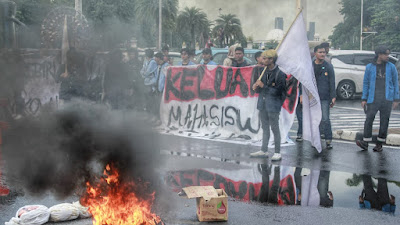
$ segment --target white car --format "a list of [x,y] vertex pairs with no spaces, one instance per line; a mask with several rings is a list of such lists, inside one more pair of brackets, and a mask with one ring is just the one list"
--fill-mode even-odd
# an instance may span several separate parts
[[[376,54],[372,51],[348,50],[331,50],[329,54],[331,58],[331,62],[334,68],[335,74],[335,82],[337,94],[338,98],[347,100],[352,98],[356,94],[362,93],[364,73],[366,68],[367,64],[372,62]],[[389,56],[389,61],[396,65],[398,59],[392,56]]]

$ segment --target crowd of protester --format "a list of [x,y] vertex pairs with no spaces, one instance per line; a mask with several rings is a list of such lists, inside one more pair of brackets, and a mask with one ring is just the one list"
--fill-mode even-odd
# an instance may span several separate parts
[[[55,77],[60,84],[59,99],[61,103],[70,101],[75,98],[89,99],[90,92],[98,92],[100,101],[108,105],[113,109],[134,109],[147,112],[154,124],[161,124],[160,117],[160,107],[161,97],[163,92],[167,69],[173,62],[169,54],[169,46],[163,46],[160,52],[155,52],[151,49],[146,49],[143,61],[139,59],[138,49],[129,48],[125,50],[117,49],[110,51],[105,59],[104,72],[99,90],[92,91],[88,82],[88,70],[85,64],[85,55],[72,47],[67,53],[65,62],[59,68]],[[387,61],[391,50],[386,47],[378,46],[375,52],[375,59],[373,63],[368,64],[365,74],[362,101],[362,105],[367,116],[365,123],[363,140],[357,141],[357,145],[363,150],[368,150],[368,142],[372,142],[372,124],[378,111],[380,111],[381,126],[374,151],[378,152],[382,151],[382,145],[386,140],[391,109],[397,107],[399,99],[398,73],[394,65]],[[286,91],[286,75],[282,73],[276,63],[278,56],[274,49],[257,52],[255,58],[258,78],[253,87],[254,91],[260,93],[257,105],[260,115],[263,131],[263,145],[261,150],[250,155],[254,157],[268,157],[268,143],[270,129],[274,133],[275,141],[275,152],[271,160],[281,160],[279,140],[280,136],[278,120]],[[321,104],[322,118],[320,126],[321,138],[325,140],[327,149],[332,149],[332,129],[330,119],[330,109],[336,104],[335,73],[330,60],[328,43],[323,43],[314,48],[312,56],[312,63],[318,92]],[[7,64],[7,70],[3,71],[3,78],[15,81],[12,85],[14,91],[7,96],[12,96],[16,103],[16,117],[23,115],[24,100],[20,97],[24,84],[22,67],[23,60],[18,52],[12,52],[3,57],[0,64]],[[200,63],[204,65],[218,65],[213,60],[212,48],[206,48],[201,51],[201,60],[194,61],[195,49],[182,48],[180,51],[181,61],[174,65],[179,66],[192,66]],[[243,67],[249,66],[246,60],[244,60],[245,49],[238,45],[231,45],[222,66]],[[297,142],[303,141],[302,116],[302,88],[300,83],[298,104],[296,112],[298,123]],[[0,89],[4,91],[10,88],[6,86]],[[15,76],[11,74],[18,74],[21,76]]]

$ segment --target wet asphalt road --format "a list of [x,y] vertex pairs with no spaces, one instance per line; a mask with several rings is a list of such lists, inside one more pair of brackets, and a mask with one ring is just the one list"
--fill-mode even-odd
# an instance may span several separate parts
[[[264,159],[250,158],[249,153],[259,150],[259,147],[214,141],[164,135],[160,135],[160,155],[162,163],[156,169],[159,175],[161,190],[157,195],[155,210],[163,219],[166,224],[207,224],[198,222],[195,213],[195,200],[178,197],[170,182],[176,172],[183,174],[200,170],[213,174],[218,174],[233,180],[243,179],[253,182],[260,182],[260,176],[257,169],[261,165],[271,165],[285,169],[303,168],[305,174],[312,170],[330,171],[329,190],[333,191],[334,199],[333,208],[316,207],[280,206],[235,198],[229,198],[229,220],[218,224],[377,224],[400,224],[400,218],[397,211],[394,217],[381,212],[361,210],[358,209],[358,198],[363,186],[359,179],[360,175],[370,175],[374,178],[385,178],[388,183],[388,192],[400,198],[400,176],[398,172],[400,168],[400,148],[385,146],[383,152],[377,153],[370,150],[362,153],[353,142],[334,140],[332,150],[325,150],[320,154],[313,149],[308,142],[301,142],[294,145],[282,147],[282,162],[271,162],[269,158]],[[66,199],[57,199],[52,194],[36,197],[25,194],[2,199],[0,206],[0,225],[12,218],[19,207],[30,204],[42,204],[49,207],[59,203],[76,201],[80,198],[74,195]],[[56,224],[91,224],[91,219],[66,222]],[[13,191],[19,187],[11,187]],[[274,149],[269,149],[271,154]],[[191,182],[189,178],[187,182]]]
[[[399,148],[387,148],[381,153],[369,152],[360,152],[354,143],[338,141],[334,141],[334,148],[330,150],[324,150],[320,155],[305,142],[282,148],[282,154],[283,158],[281,162],[273,162],[272,165],[290,168],[299,167],[314,170],[327,170],[331,171],[330,187],[335,196],[335,202],[333,208],[288,206],[278,206],[238,200],[231,198],[229,202],[229,221],[221,224],[264,224],[268,223],[277,224],[320,224],[321,219],[328,224],[360,224],[359,222],[366,224],[379,223],[383,220],[390,224],[400,224],[400,216],[390,216],[380,212],[362,211],[358,209],[357,198],[362,189],[362,183],[355,187],[349,187],[345,185],[347,179],[351,179],[354,174],[367,174],[389,180],[389,192],[400,195],[400,188],[392,181],[400,181],[399,168]],[[258,147],[217,142],[190,138],[161,135],[160,140],[162,161],[165,163],[157,168],[164,191],[159,194],[155,209],[167,224],[202,224],[197,221],[195,213],[195,201],[178,197],[166,183],[169,171],[187,171],[199,169],[205,169],[213,172],[217,171],[227,177],[233,179],[237,176],[250,176],[259,164],[271,164],[269,159],[249,158],[249,153],[258,149]],[[32,197],[27,195],[14,198],[7,204],[0,205],[0,225],[10,219],[20,207],[29,204],[43,204],[49,207],[58,203],[75,201],[79,198],[75,196],[62,200],[54,198],[50,193],[48,196]],[[91,221],[86,219],[57,224],[91,224]]]

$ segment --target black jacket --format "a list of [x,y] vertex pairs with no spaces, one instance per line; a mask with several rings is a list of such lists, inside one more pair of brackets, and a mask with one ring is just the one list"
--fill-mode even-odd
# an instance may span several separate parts
[[[329,101],[336,97],[335,82],[335,76],[333,66],[329,63],[325,61],[322,64],[322,68],[320,74],[315,74],[315,78],[316,78],[318,93],[321,101],[322,100],[329,100]],[[315,64],[315,60],[313,63],[313,68]]]
[[265,86],[262,88],[257,88],[256,91],[259,95],[257,106],[257,110],[265,110],[269,112],[280,112],[282,106],[286,96],[286,74],[281,71],[276,65],[272,71],[267,69],[261,80]]

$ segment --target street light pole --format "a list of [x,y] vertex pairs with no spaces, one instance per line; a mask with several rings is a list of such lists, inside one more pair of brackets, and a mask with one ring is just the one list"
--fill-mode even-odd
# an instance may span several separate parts
[[162,0],[159,0],[159,38],[158,47],[161,52],[162,36]]
[[75,10],[81,13],[82,13],[82,0],[75,0]]
[[362,50],[363,46],[363,35],[362,37],[363,33],[363,0],[361,0],[361,15],[360,22],[361,20],[360,27],[360,50]]

